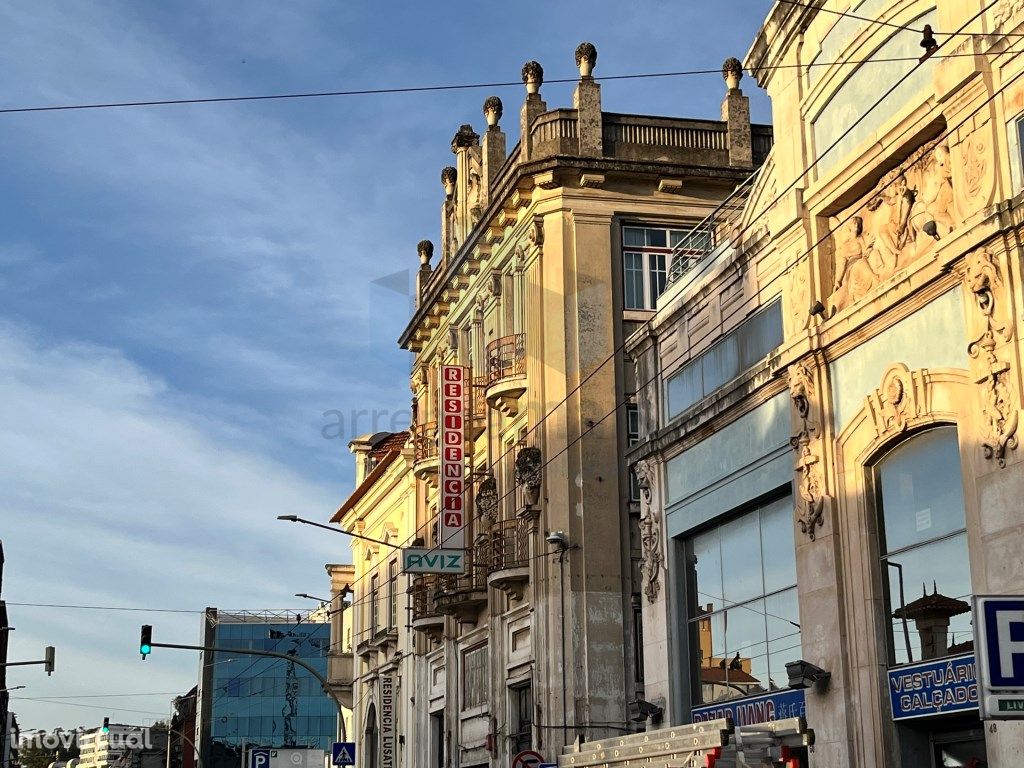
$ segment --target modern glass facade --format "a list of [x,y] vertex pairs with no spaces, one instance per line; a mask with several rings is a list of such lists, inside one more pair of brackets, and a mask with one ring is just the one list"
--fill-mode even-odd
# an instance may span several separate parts
[[[217,653],[208,668],[202,698],[208,736],[210,768],[237,768],[242,749],[257,747],[301,747],[329,750],[337,731],[337,709],[315,678],[301,666],[285,660]],[[207,636],[215,647],[278,651],[301,658],[326,677],[330,634],[329,623],[275,623],[248,620],[241,622],[220,620],[211,628]]]

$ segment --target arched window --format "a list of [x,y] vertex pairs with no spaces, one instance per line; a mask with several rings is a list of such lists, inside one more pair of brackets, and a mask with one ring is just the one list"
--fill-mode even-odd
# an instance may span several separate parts
[[875,485],[880,516],[879,535],[882,577],[886,587],[886,612],[889,619],[890,662],[898,665],[973,651],[970,609],[971,585],[959,446],[956,427],[944,426],[917,433],[886,454],[875,466]]
[[366,720],[364,747],[364,757],[367,768],[379,768],[379,731],[376,708],[374,704],[371,703],[368,709]]

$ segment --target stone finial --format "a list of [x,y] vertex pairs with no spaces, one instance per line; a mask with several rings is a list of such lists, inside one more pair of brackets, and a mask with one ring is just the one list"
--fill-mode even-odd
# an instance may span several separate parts
[[487,121],[488,127],[493,127],[497,125],[501,118],[503,113],[503,106],[500,98],[496,96],[490,96],[483,102],[483,113]]
[[457,178],[457,171],[455,167],[449,166],[442,169],[441,174],[441,182],[444,188],[445,193],[447,197],[453,197],[455,190],[455,186]]
[[451,143],[451,148],[454,153],[459,149],[471,147],[479,145],[479,135],[477,135],[470,124],[462,124],[454,136]]
[[433,255],[434,246],[430,240],[424,239],[419,242],[417,246],[417,251],[419,256],[421,268],[429,268],[429,263]]
[[526,85],[528,94],[538,94],[540,87],[543,83],[543,67],[536,61],[532,60],[525,63],[522,69],[522,80]]
[[729,90],[734,90],[739,88],[739,84],[743,74],[742,64],[736,57],[730,57],[723,62],[722,73]]
[[576,64],[579,69],[581,77],[586,78],[591,77],[597,60],[597,48],[591,43],[586,41],[579,44],[575,51],[575,60]]

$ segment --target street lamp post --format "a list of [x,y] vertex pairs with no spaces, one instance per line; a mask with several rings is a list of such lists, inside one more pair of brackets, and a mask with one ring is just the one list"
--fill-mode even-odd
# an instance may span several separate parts
[[280,515],[276,519],[291,522],[297,522],[348,536],[352,538],[368,541],[372,543],[389,547],[393,549],[401,549],[400,545],[351,532],[342,529],[299,517],[295,515]]

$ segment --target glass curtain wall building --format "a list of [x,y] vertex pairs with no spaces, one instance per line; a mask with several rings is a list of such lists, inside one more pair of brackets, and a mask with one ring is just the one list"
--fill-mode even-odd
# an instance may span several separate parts
[[[204,766],[211,768],[238,768],[244,751],[255,747],[329,749],[337,734],[337,709],[315,678],[300,665],[282,659],[205,652],[202,660],[197,733]],[[302,658],[326,677],[330,634],[326,611],[310,614],[230,614],[207,608],[204,620],[204,645],[210,647],[276,651]]]

